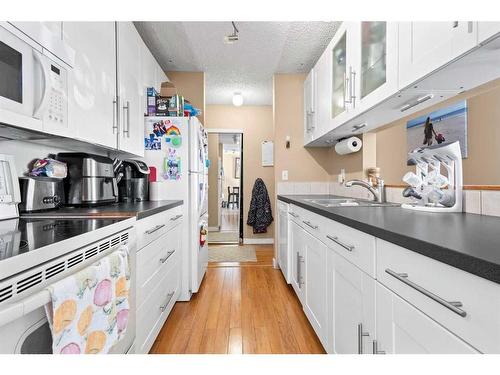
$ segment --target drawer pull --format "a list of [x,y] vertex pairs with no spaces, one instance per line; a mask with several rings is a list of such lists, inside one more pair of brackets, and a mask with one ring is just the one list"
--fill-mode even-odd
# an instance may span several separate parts
[[172,218],[170,218],[170,221],[175,221],[182,217],[184,215],[180,214]]
[[169,258],[169,257],[175,253],[175,250],[171,250],[173,251],[168,251],[166,257],[162,258],[160,258],[160,263],[162,263],[162,264],[166,262]]
[[293,212],[289,212],[289,214],[293,217],[298,218],[299,216],[299,215]]
[[369,333],[364,331],[363,328],[363,324],[361,323],[359,323],[357,328],[358,336],[358,354],[363,354],[363,337],[368,337],[369,335]]
[[165,311],[170,302],[172,298],[175,293],[176,292],[172,292],[167,295],[167,301],[164,305],[160,306],[160,309],[162,312]]
[[309,221],[303,221],[304,224],[313,229],[318,229],[318,226],[316,225],[311,224]]
[[355,246],[349,245],[346,244],[342,242],[335,236],[326,235],[327,238],[332,241],[339,245],[348,251],[352,252],[355,248]]
[[385,272],[391,276],[402,282],[433,300],[452,311],[458,315],[465,318],[467,314],[465,310],[459,309],[464,305],[460,302],[456,301],[447,301],[431,292],[416,284],[408,279],[408,275],[405,273],[398,273],[390,269],[386,269]]
[[162,225],[158,225],[153,228],[149,230],[145,231],[146,232],[144,233],[149,235],[159,230],[164,227],[165,227],[165,224],[160,224]]

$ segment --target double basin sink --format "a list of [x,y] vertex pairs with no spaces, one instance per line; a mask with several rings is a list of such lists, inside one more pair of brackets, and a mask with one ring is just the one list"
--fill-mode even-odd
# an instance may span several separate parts
[[328,208],[343,207],[396,207],[401,205],[394,203],[382,203],[374,201],[370,201],[361,199],[347,198],[319,198],[317,199],[304,199],[304,201]]

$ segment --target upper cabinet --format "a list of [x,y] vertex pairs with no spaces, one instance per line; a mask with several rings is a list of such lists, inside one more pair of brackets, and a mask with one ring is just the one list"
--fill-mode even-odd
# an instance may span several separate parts
[[143,93],[144,89],[142,82],[141,61],[141,55],[143,42],[132,22],[118,22],[117,29],[118,35],[117,39],[118,43],[117,53],[118,85],[118,97],[119,127],[118,148],[122,151],[128,152],[140,156],[144,155],[143,137],[144,115],[144,103],[142,99],[145,94]]
[[[439,22],[389,22],[371,21],[367,22],[343,22],[313,69],[316,85],[314,127],[312,131],[310,116],[304,115],[304,142],[306,146],[330,146],[338,139],[374,129],[452,97],[463,91],[468,90],[500,77],[500,55],[496,52],[500,33],[500,22],[481,22],[461,21]],[[310,81],[309,77],[304,84],[309,92]]]
[[315,69],[312,69],[307,76],[304,82],[304,125],[305,123],[304,132],[305,141],[309,141],[314,139],[316,128],[316,107],[315,103],[316,97],[316,80]]
[[453,21],[451,22],[403,22],[399,23],[399,86],[401,90],[406,87],[469,50],[477,45],[477,28],[475,22],[459,21]]
[[69,44],[75,47],[75,65],[68,79],[68,116],[75,130],[76,138],[114,149],[117,147],[117,132],[118,128],[116,102],[116,69],[115,22],[64,22],[64,40]]

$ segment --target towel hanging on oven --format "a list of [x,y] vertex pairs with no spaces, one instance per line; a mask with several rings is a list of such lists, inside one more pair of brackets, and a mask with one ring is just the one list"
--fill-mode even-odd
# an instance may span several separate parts
[[130,272],[127,246],[122,247],[88,267],[52,285],[48,289],[51,295],[51,301],[46,306],[47,317],[51,328],[53,341],[52,348],[54,354],[89,354],[108,353],[115,343],[121,339],[126,331],[129,313],[129,305],[128,296],[130,285]]

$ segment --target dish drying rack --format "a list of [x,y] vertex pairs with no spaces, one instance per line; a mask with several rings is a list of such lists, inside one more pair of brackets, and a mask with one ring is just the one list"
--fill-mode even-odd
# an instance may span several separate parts
[[[462,170],[462,156],[459,141],[445,145],[440,145],[432,146],[422,149],[416,149],[408,154],[408,163],[411,165],[416,165],[416,175],[422,182],[417,186],[413,186],[414,190],[420,195],[420,199],[413,197],[414,202],[403,204],[402,208],[431,212],[462,212],[463,179]],[[436,186],[435,181],[440,179],[443,181],[447,180],[446,186]],[[442,194],[442,198],[437,201],[432,198],[432,194]],[[441,174],[442,167],[446,170],[447,177]]]

